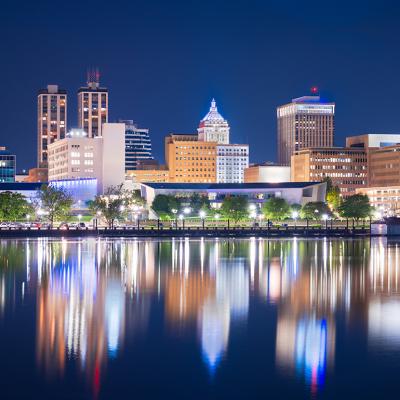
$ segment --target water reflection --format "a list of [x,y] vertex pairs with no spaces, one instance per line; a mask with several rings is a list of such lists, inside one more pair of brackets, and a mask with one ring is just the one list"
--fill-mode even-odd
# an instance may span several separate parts
[[174,239],[170,241],[108,240],[57,241],[42,239],[27,241],[0,240],[0,313],[3,318],[31,299],[36,299],[36,366],[48,377],[63,377],[70,362],[79,370],[96,396],[107,376],[107,365],[122,356],[125,347],[135,345],[135,339],[150,334],[153,309],[162,306],[164,331],[157,334],[177,338],[195,337],[199,344],[198,356],[210,376],[215,376],[228,360],[230,352],[241,351],[230,344],[230,338],[235,331],[259,322],[252,317],[252,305],[263,304],[276,310],[274,314],[265,314],[275,325],[275,366],[281,377],[296,377],[307,385],[312,393],[318,392],[334,368],[339,315],[348,330],[357,323],[365,327],[366,341],[369,351],[400,350],[400,325],[399,244],[387,244],[384,239],[362,240],[260,240],[238,241],[221,239],[203,240]]

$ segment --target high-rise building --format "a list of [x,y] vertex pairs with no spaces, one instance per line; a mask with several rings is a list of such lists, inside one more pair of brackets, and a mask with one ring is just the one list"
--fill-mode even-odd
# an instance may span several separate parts
[[216,162],[217,170],[217,183],[244,183],[244,170],[249,166],[249,146],[240,144],[227,144],[221,145],[220,143],[217,147],[217,158]]
[[58,85],[48,85],[46,89],[40,90],[38,94],[38,137],[37,160],[38,167],[47,167],[47,146],[57,140],[64,138],[67,128],[67,91],[59,89]]
[[6,147],[0,147],[0,182],[15,182],[16,168],[16,156],[10,152],[6,150]]
[[319,182],[327,177],[331,178],[333,185],[338,186],[342,195],[347,196],[355,194],[357,188],[368,186],[368,165],[367,154],[364,148],[320,147],[322,148],[310,148],[301,150],[295,153],[291,158],[291,180],[295,182]]
[[97,70],[88,73],[87,86],[85,87],[81,87],[78,91],[78,126],[86,132],[87,132],[89,138],[100,136],[102,135],[102,125],[108,122],[108,89],[106,88],[100,87],[99,78],[100,76]]
[[306,96],[294,99],[291,103],[277,107],[278,147],[278,164],[285,165],[290,165],[291,157],[295,152],[305,148],[314,147],[332,147],[334,138],[334,125],[335,103],[322,101],[319,96]]
[[72,180],[93,179],[97,179],[97,187],[99,193],[103,193],[111,186],[116,186],[124,183],[125,179],[125,165],[124,161],[125,149],[125,125],[118,123],[107,123],[103,125],[103,135],[98,137],[91,138],[87,137],[87,133],[81,129],[76,129],[69,131],[65,138],[50,145],[49,148],[49,181]]
[[138,169],[138,163],[142,160],[153,160],[151,140],[149,134],[149,129],[138,128],[136,124],[134,124],[132,120],[119,120],[119,122],[125,124],[125,170],[130,171]]
[[215,100],[213,98],[210,109],[206,116],[202,119],[199,125],[198,132],[198,140],[208,142],[216,142],[219,144],[229,144],[229,136],[230,128],[228,122],[222,117],[218,111]]
[[165,158],[167,167],[169,170],[169,182],[208,183],[216,183],[216,152],[217,142],[199,142],[197,134],[171,134],[165,137]]

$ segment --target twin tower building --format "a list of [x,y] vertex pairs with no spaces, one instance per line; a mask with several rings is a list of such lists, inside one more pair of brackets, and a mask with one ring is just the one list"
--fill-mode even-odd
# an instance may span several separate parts
[[[124,163],[125,177],[135,177],[141,168],[146,171],[147,180],[152,178],[150,171],[154,169],[154,180],[158,180],[161,175],[164,182],[213,183],[240,183],[244,181],[244,169],[249,166],[249,145],[230,144],[230,126],[218,111],[215,100],[212,100],[210,109],[206,116],[201,120],[196,134],[170,134],[165,139],[165,166],[160,166],[153,159],[151,142],[148,129],[140,129],[131,121],[118,121],[125,126],[124,157],[118,161]],[[82,179],[94,178],[96,163],[102,162],[92,155],[93,160],[82,159],[79,166],[77,160],[63,161],[61,155],[63,148],[57,149],[53,144],[66,138],[84,136],[89,139],[102,138],[108,140],[105,130],[112,131],[114,127],[109,122],[109,106],[108,89],[100,86],[98,70],[88,73],[87,86],[78,89],[78,129],[67,130],[67,115],[68,111],[67,92],[56,85],[48,85],[46,89],[39,91],[38,98],[38,145],[37,152],[38,168],[49,169],[49,180]],[[51,150],[52,155],[49,155],[49,146]],[[72,156],[70,150],[68,157]]]

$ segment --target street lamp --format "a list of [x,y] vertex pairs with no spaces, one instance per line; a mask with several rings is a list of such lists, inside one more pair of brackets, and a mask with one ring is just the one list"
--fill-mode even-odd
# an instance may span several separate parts
[[179,214],[178,217],[181,222],[182,226],[183,229],[184,227],[184,216],[183,214]]
[[292,213],[292,217],[294,221],[294,226],[296,230],[296,221],[299,215],[298,211],[293,211]]
[[191,208],[189,207],[185,207],[183,210],[184,214],[190,214],[191,210]]
[[175,225],[176,230],[177,228],[177,222],[176,215],[178,211],[177,209],[171,209],[171,211],[174,215]]
[[329,217],[328,216],[327,214],[323,214],[322,217],[322,218],[325,222],[325,228],[327,229],[328,226],[327,225],[328,221],[327,223]]
[[202,220],[202,227],[204,230],[205,224],[205,220],[206,214],[204,210],[201,210],[199,213],[199,215]]

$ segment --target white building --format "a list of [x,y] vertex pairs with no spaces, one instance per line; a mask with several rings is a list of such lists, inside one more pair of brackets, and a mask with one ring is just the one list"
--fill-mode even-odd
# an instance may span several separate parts
[[211,103],[210,111],[207,114],[201,121],[199,125],[198,132],[198,140],[208,142],[216,142],[220,144],[229,144],[229,136],[230,128],[228,123],[219,113],[214,98]]
[[291,167],[287,166],[274,165],[268,164],[253,164],[244,170],[244,183],[272,183],[291,182]]
[[80,129],[71,130],[65,138],[54,143],[49,146],[49,181],[72,180],[89,179],[93,178],[97,179],[98,188],[97,189],[98,193],[103,193],[108,187],[118,185],[125,182],[125,125],[120,123],[105,123],[102,128],[102,137],[88,137],[86,132]]
[[244,171],[249,165],[249,145],[233,144],[225,144],[217,146],[216,171],[216,175],[217,183],[244,183]]

